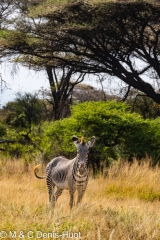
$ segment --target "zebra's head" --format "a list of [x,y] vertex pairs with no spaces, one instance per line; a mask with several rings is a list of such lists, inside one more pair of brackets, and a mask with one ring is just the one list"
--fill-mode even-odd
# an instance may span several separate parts
[[78,159],[77,163],[78,167],[77,165],[80,174],[83,175],[84,171],[85,172],[87,168],[87,162],[88,158],[89,148],[93,146],[95,142],[95,136],[91,137],[90,141],[89,141],[86,143],[85,144],[84,137],[81,138],[81,142],[79,142],[77,137],[75,136],[74,135],[72,139],[74,143],[77,148],[77,159]]

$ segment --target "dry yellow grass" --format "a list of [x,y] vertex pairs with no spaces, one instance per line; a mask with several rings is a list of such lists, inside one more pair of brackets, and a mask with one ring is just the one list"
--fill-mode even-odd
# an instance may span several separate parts
[[[22,239],[23,235],[25,239],[75,239],[98,240],[143,240],[160,240],[160,168],[151,169],[146,162],[140,167],[136,161],[131,167],[128,163],[117,163],[110,168],[105,179],[101,175],[96,179],[90,178],[87,190],[83,199],[82,204],[78,207],[74,207],[72,211],[69,210],[69,195],[68,191],[64,191],[59,199],[54,211],[48,204],[48,195],[45,180],[36,179],[33,173],[33,165],[29,165],[29,171],[25,172],[22,162],[18,161],[7,161],[5,165],[1,162],[0,169],[0,213],[1,217],[0,226],[0,239]],[[57,235],[63,235],[63,238]]]

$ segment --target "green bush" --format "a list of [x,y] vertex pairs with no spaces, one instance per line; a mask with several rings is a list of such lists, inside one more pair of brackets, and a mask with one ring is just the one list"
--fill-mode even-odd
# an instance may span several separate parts
[[23,130],[19,132],[11,128],[7,128],[6,137],[8,139],[16,140],[14,144],[6,144],[7,155],[8,153],[11,157],[18,153],[22,157],[28,161],[35,160],[37,154],[42,153],[44,160],[49,161],[54,157],[61,155],[63,155],[69,158],[73,158],[76,154],[76,149],[71,139],[73,135],[77,135],[80,139],[83,135],[87,142],[91,136],[96,136],[96,143],[93,148],[90,149],[89,163],[92,167],[95,170],[102,165],[109,165],[111,162],[120,158],[131,160],[135,157],[140,160],[147,156],[152,158],[155,165],[158,162],[160,157],[160,118],[156,118],[155,120],[143,119],[138,113],[130,113],[130,109],[125,103],[113,101],[109,101],[107,102],[85,102],[71,107],[71,117],[52,122],[45,122],[40,126],[36,126],[32,125],[32,130],[29,134]]
[[1,121],[0,123],[0,138],[4,136],[6,133],[6,127]]
[[49,126],[45,125],[44,138],[47,143],[47,147],[46,149],[48,156],[63,155],[67,157],[73,157],[75,154],[75,149],[71,140],[73,134],[79,137],[84,136],[87,142],[92,135],[96,135],[96,144],[90,152],[90,163],[99,167],[101,162],[108,164],[112,161],[121,158],[131,159],[135,156],[139,159],[143,159],[147,155],[153,158],[155,162],[156,162],[160,155],[159,147],[160,141],[160,119],[158,118],[154,120],[145,120],[138,114],[134,113],[130,113],[128,106],[122,102],[111,101],[107,102],[87,102],[73,106],[71,112],[71,117],[50,123]]
[[35,160],[36,155],[39,154],[40,150],[41,150],[39,146],[42,139],[42,133],[39,132],[39,127],[35,126],[32,126],[32,130],[30,134],[26,133],[28,132],[22,131],[17,132],[17,130],[13,128],[10,127],[6,128],[6,133],[3,137],[3,139],[5,142],[3,144],[3,148],[4,150],[3,155],[4,155],[11,158],[23,158],[25,162],[26,161],[29,162]]

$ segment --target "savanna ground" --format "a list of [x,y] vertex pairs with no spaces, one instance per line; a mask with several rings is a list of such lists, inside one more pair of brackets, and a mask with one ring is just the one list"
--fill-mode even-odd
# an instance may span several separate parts
[[118,162],[108,169],[105,179],[102,175],[96,178],[90,177],[89,183],[81,205],[72,209],[74,210],[69,210],[69,192],[64,190],[58,202],[54,211],[48,204],[48,195],[45,180],[38,180],[33,174],[33,164],[29,165],[29,170],[26,172],[22,161],[3,161],[0,162],[0,239],[70,239],[103,240],[143,240],[160,240],[160,170],[158,167],[150,168],[148,163],[145,162],[140,165],[135,161],[131,166],[127,163],[123,162]]

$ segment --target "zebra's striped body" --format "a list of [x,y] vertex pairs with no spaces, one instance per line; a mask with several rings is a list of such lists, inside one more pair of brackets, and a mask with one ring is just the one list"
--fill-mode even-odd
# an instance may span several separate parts
[[[72,208],[74,201],[74,194],[77,189],[78,193],[78,197],[77,204],[81,202],[83,196],[87,186],[88,180],[88,170],[87,165],[89,148],[93,146],[95,142],[95,137],[92,137],[90,141],[89,142],[85,144],[83,138],[80,144],[78,141],[78,138],[74,136],[72,139],[77,148],[77,155],[74,159],[70,160],[63,157],[62,156],[54,158],[51,162],[49,162],[46,168],[46,181],[48,189],[49,196],[49,200],[55,207],[55,203],[62,192],[65,189],[69,190],[70,196],[70,208]],[[38,177],[36,171],[37,167],[36,167],[34,172],[35,172],[36,177],[41,178],[45,178],[43,177]],[[56,191],[54,194],[54,190],[55,186],[57,187]]]

